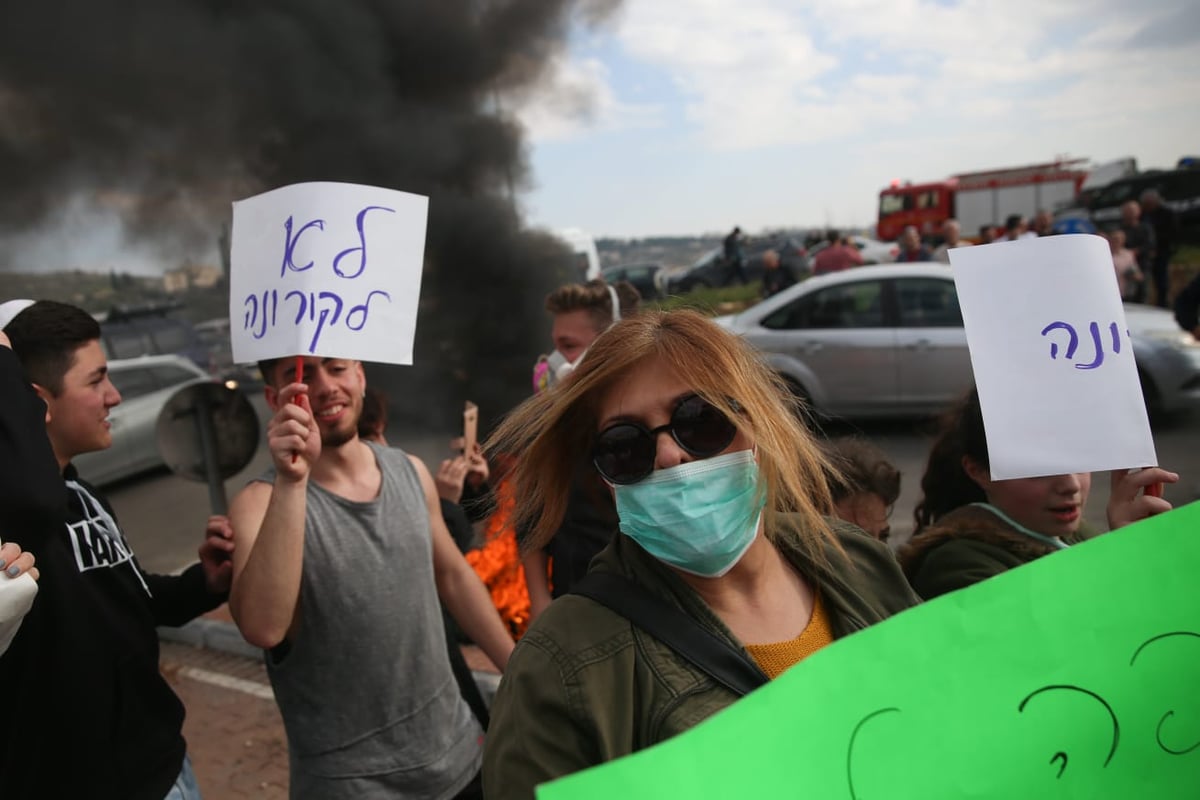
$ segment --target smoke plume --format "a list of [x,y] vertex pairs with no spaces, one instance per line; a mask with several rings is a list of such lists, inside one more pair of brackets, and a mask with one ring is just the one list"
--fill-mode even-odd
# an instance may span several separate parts
[[464,397],[478,401],[488,423],[527,393],[530,362],[549,336],[541,299],[552,285],[570,277],[567,258],[555,239],[522,230],[512,194],[528,184],[521,128],[503,110],[505,97],[525,96],[547,80],[549,66],[562,53],[571,23],[595,24],[616,4],[583,0],[358,0],[50,0],[34,3],[0,0],[5,22],[0,32],[0,234],[19,234],[37,226],[81,194],[102,208],[117,209],[132,241],[209,252],[234,199],[294,182],[322,180],[372,184],[431,196],[415,368],[374,368],[372,378],[385,384],[403,421],[441,425],[456,418]]

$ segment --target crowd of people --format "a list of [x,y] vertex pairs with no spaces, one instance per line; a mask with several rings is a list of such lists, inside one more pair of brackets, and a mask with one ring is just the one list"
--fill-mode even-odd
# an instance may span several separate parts
[[[553,351],[534,364],[532,396],[506,416],[482,448],[471,447],[431,469],[387,440],[387,399],[368,386],[362,364],[352,358],[306,358],[260,362],[270,416],[266,439],[272,465],[235,496],[228,515],[196,521],[200,561],[177,576],[142,571],[104,494],[76,474],[73,457],[112,445],[107,412],[122,400],[109,379],[96,321],[80,308],[47,300],[0,308],[1,447],[0,581],[35,577],[36,598],[0,622],[0,682],[13,688],[10,724],[0,732],[5,797],[199,798],[182,733],[183,706],[159,672],[157,625],[179,625],[226,601],[244,639],[261,649],[288,737],[291,797],[531,798],[538,784],[645,748],[684,731],[833,642],[941,594],[965,587],[1099,534],[1081,525],[1091,474],[993,481],[977,394],[948,411],[922,477],[915,536],[895,555],[887,544],[902,475],[877,446],[858,438],[827,439],[807,428],[780,379],[745,341],[695,311],[644,310],[632,285],[595,282],[560,287],[546,298]],[[505,484],[531,606],[532,624],[517,642],[463,552],[478,544],[473,530],[498,505],[488,457],[507,456]],[[1179,479],[1164,469],[1113,472],[1107,515],[1110,530],[1171,508],[1145,488]],[[504,675],[490,710],[478,696],[456,645],[459,634],[478,645]],[[834,251],[826,261],[853,262],[853,253]]]

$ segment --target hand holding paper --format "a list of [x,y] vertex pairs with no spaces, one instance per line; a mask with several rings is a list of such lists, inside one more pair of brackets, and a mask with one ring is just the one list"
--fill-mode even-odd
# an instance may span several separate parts
[[[1153,515],[1170,511],[1172,507],[1170,503],[1162,498],[1161,488],[1163,483],[1176,483],[1179,479],[1178,474],[1158,468],[1136,470],[1113,470],[1111,477],[1112,484],[1107,509],[1107,518],[1111,531]],[[1157,486],[1157,495],[1153,492]]]

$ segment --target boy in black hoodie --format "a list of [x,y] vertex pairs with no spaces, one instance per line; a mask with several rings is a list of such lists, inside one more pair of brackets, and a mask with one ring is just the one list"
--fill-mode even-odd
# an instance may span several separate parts
[[60,486],[45,488],[65,493],[62,522],[33,532],[20,544],[37,556],[41,577],[37,599],[7,653],[0,657],[0,685],[10,687],[15,705],[8,709],[10,724],[0,726],[0,772],[4,799],[76,797],[160,800],[170,797],[199,797],[183,789],[194,784],[181,730],[185,710],[159,672],[157,625],[180,625],[226,600],[231,576],[232,531],[225,517],[210,517],[198,563],[175,577],[142,572],[104,496],[79,478],[70,461],[75,456],[112,445],[107,413],[121,398],[109,379],[96,321],[80,308],[41,300],[17,314],[5,329],[26,376],[45,404],[44,418],[27,420],[31,432],[44,424],[61,476]]

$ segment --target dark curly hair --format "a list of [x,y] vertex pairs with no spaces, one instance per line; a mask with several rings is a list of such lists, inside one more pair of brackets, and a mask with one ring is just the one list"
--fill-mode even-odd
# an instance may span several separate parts
[[967,394],[942,416],[939,426],[939,433],[932,447],[921,482],[922,496],[914,511],[914,536],[952,510],[970,503],[987,501],[982,488],[967,475],[962,465],[963,456],[967,456],[984,468],[990,467],[978,391],[973,387]]

